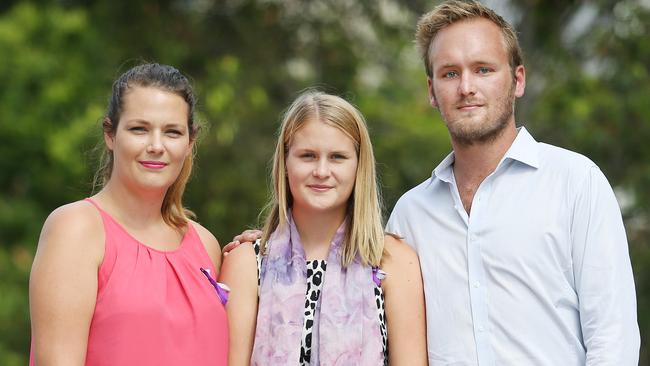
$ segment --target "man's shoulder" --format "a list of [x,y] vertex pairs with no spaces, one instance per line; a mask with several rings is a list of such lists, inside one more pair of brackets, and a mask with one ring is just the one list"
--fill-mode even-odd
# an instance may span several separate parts
[[421,203],[427,200],[431,197],[431,193],[432,185],[436,185],[436,180],[430,177],[425,180],[407,191],[399,198],[395,205],[394,211],[405,207],[411,207],[415,203]]
[[583,154],[550,144],[539,142],[541,163],[547,169],[554,169],[571,171],[573,172],[590,170],[592,168],[597,168],[597,165],[590,159]]
[[540,149],[540,168],[538,172],[542,180],[544,178],[551,179],[566,188],[570,194],[579,194],[586,183],[591,181],[595,177],[607,184],[607,180],[600,168],[590,159],[584,155],[567,149],[544,143],[539,143]]

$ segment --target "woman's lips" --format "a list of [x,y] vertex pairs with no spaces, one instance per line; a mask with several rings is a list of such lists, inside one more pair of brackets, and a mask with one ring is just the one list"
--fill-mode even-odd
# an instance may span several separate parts
[[167,163],[156,161],[140,161],[140,164],[146,168],[151,169],[160,169],[164,168],[167,164]]

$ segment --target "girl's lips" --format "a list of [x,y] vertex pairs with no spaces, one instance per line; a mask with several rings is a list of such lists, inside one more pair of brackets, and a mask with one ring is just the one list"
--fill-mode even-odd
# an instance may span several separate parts
[[308,185],[309,188],[315,191],[320,192],[324,192],[332,188],[332,187],[324,185]]
[[140,161],[140,164],[144,166],[145,168],[154,169],[160,169],[164,168],[167,164],[163,162],[153,161]]

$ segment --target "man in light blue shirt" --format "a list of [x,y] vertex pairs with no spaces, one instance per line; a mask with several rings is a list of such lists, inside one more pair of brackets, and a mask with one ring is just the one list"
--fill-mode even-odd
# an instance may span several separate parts
[[514,100],[525,93],[525,71],[516,35],[512,27],[493,11],[476,2],[447,1],[422,17],[418,23],[417,40],[427,73],[431,106],[439,110],[450,134],[453,150],[434,170],[431,177],[402,196],[396,205],[387,224],[387,231],[400,235],[418,251],[426,294],[429,365],[547,365],[551,366],[596,365],[624,366],[637,364],[640,340],[636,317],[635,291],[625,232],[619,208],[610,185],[598,167],[586,157],[557,147],[537,142],[523,127],[517,128],[514,119]]

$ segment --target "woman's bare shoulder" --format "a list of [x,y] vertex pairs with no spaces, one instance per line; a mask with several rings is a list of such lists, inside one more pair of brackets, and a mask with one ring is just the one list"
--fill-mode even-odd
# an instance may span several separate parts
[[220,262],[221,250],[220,245],[218,241],[214,235],[206,228],[197,222],[190,219],[190,224],[194,227],[201,241],[205,247],[209,255],[213,261],[218,263]]
[[99,212],[92,204],[86,201],[77,201],[59,207],[50,213],[45,222],[39,240],[39,251],[70,253],[75,253],[89,255],[94,257],[100,261],[103,256],[105,236],[103,221]]
[[224,256],[220,274],[220,280],[233,288],[244,286],[248,288],[256,288],[257,284],[257,258],[252,243],[242,243],[233,249]]
[[248,242],[246,243],[242,243],[237,246],[231,250],[228,254],[224,256],[224,263],[228,263],[237,266],[242,265],[246,265],[250,266],[254,264],[255,268],[257,267],[257,256],[254,247],[253,243]]
[[104,234],[103,223],[100,213],[92,204],[86,201],[77,201],[59,207],[50,213],[44,224],[44,232],[46,229],[61,235],[74,237],[79,236],[83,237],[96,236],[96,234]]

